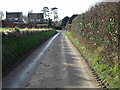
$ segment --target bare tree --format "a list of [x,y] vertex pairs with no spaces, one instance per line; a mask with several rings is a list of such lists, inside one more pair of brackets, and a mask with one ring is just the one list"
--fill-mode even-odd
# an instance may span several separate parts
[[0,11],[0,27],[2,27],[2,19],[4,15],[2,11]]
[[31,11],[28,11],[28,13],[33,13],[33,10],[29,10]]
[[46,20],[50,19],[49,18],[49,8],[48,7],[44,7],[43,10],[41,10],[43,13]]
[[26,15],[22,15],[24,16],[21,18],[23,18],[23,22],[26,23],[30,22],[29,21],[28,17]]
[[58,8],[54,7],[55,8],[51,8],[51,10],[53,13],[54,18],[54,22],[57,22],[58,20],[58,10],[57,12]]

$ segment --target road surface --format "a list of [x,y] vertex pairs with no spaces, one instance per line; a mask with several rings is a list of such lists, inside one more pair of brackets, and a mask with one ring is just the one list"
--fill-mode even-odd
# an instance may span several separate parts
[[30,55],[17,67],[13,70],[7,75],[3,78],[3,88],[97,88],[97,82],[90,71],[84,59],[76,49],[71,43],[65,34],[64,31],[59,31],[59,33],[57,34],[41,46],[38,48]]

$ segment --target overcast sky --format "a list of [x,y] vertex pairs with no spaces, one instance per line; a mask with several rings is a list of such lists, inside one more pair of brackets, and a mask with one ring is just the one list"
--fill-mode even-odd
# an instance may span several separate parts
[[0,6],[0,10],[4,12],[4,15],[6,11],[11,12],[23,12],[24,15],[27,15],[28,11],[33,10],[34,13],[41,13],[41,11],[43,7],[47,7],[51,8],[53,7],[57,7],[58,9],[59,18],[61,19],[65,17],[65,16],[69,16],[69,17],[73,15],[74,14],[79,14],[86,11],[86,9],[87,11],[89,7],[99,1],[101,0],[2,0],[0,1],[1,5]]

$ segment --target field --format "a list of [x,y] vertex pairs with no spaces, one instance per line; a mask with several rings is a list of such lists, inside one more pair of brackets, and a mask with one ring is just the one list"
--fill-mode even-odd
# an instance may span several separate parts
[[[34,28],[27,28],[21,29],[17,28],[21,31],[27,31],[27,30],[31,31],[35,30],[33,31],[42,31],[47,30],[51,30],[53,29],[43,28],[36,28],[38,29]],[[18,27],[14,27],[16,28],[0,28],[0,32],[6,31],[13,30]]]
[[0,32],[4,31],[11,30],[11,28],[0,28]]

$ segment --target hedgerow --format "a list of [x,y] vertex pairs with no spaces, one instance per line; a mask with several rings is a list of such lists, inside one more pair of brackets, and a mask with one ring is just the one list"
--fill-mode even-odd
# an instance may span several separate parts
[[16,32],[14,33],[11,34],[13,35],[2,36],[2,72],[4,73],[10,69],[8,68],[10,68],[19,61],[23,59],[20,58],[22,57],[35,48],[39,46],[37,45],[40,45],[52,36],[58,32],[54,30],[49,30],[51,31],[34,31],[30,32],[28,31],[24,31],[24,34],[23,32],[21,33],[22,32],[17,32],[17,34],[19,34],[20,35],[16,35]]
[[[120,28],[118,28],[120,23],[120,12],[119,10],[120,6],[120,2],[116,2],[112,3],[108,2],[103,2],[101,3],[96,5],[91,8],[91,9],[75,18],[72,23],[71,32],[73,37],[78,39],[81,45],[85,46],[85,49],[89,51],[87,52],[90,52],[90,56],[88,58],[93,67],[94,67],[101,77],[102,78],[108,83],[110,87],[118,87],[120,84],[120,77],[119,79],[120,74],[120,70],[119,49],[119,38],[120,38],[119,34],[119,30]],[[110,82],[111,81],[113,82]]]

